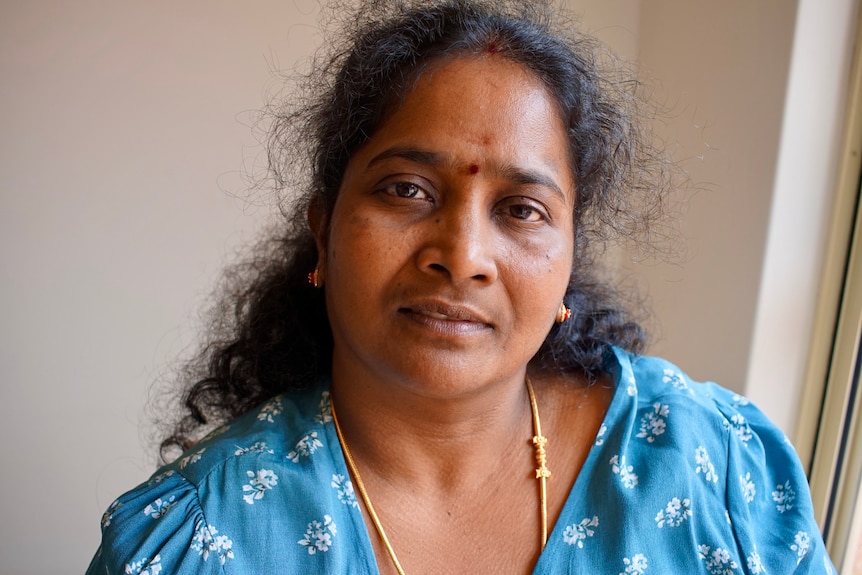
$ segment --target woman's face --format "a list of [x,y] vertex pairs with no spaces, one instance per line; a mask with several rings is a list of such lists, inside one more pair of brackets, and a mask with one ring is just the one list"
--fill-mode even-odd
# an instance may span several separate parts
[[568,283],[573,256],[575,181],[569,165],[567,141],[559,113],[540,80],[524,68],[500,56],[444,60],[428,69],[385,123],[351,158],[329,221],[328,237],[318,236],[328,311],[334,339],[333,373],[403,384],[428,397],[446,397],[475,390],[487,383],[523,377],[523,369],[541,345],[551,327]]

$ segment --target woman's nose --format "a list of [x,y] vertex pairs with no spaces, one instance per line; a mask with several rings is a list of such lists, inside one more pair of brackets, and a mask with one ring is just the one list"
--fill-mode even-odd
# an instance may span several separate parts
[[437,211],[426,223],[425,237],[417,257],[417,264],[422,271],[431,274],[445,274],[452,283],[460,283],[466,280],[475,280],[489,284],[497,279],[497,270],[496,245],[493,226],[490,216],[482,213],[481,207],[459,204]]

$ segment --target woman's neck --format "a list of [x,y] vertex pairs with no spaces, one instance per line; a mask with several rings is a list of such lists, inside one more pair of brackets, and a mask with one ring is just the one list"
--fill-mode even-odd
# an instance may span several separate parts
[[476,387],[463,394],[451,393],[444,397],[430,397],[415,386],[381,378],[353,375],[349,378],[334,366],[333,372],[332,395],[345,438],[363,473],[373,473],[394,484],[403,482],[415,489],[454,490],[486,480],[489,474],[511,465],[516,460],[522,464],[531,454],[532,418],[523,373],[515,374],[496,383]]

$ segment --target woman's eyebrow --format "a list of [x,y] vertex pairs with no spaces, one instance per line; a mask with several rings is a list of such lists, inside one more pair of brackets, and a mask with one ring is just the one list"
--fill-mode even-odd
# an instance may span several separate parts
[[369,160],[367,167],[371,167],[376,164],[390,158],[399,158],[425,165],[432,165],[437,166],[447,162],[447,155],[443,153],[407,147],[394,147],[383,151]]
[[567,196],[553,179],[549,176],[541,171],[526,169],[511,165],[506,165],[499,169],[500,174],[507,179],[521,185],[537,185],[547,187],[557,195],[564,202],[568,202]]

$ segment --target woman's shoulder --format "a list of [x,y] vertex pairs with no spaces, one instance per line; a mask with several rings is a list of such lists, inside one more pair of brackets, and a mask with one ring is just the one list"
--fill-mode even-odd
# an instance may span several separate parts
[[163,569],[172,572],[218,572],[227,561],[236,566],[244,561],[236,555],[248,555],[259,535],[259,525],[296,533],[298,540],[307,527],[307,515],[326,521],[315,505],[334,509],[333,515],[344,506],[336,499],[337,489],[329,499],[301,498],[298,493],[321,493],[333,483],[337,474],[333,449],[326,426],[331,420],[328,390],[322,389],[312,392],[277,396],[212,433],[172,463],[161,468],[148,480],[121,496],[108,508],[102,519],[102,544],[87,573],[123,572],[155,574]]
[[[168,560],[176,566],[176,559],[188,558],[191,550],[206,551],[208,560],[211,550],[200,528],[206,525],[194,486],[173,469],[165,468],[156,473],[151,479],[122,495],[108,507],[101,519],[102,542],[87,572],[90,575],[105,573],[140,573],[155,574],[164,569]],[[223,546],[219,549],[212,549],[216,554],[220,554],[222,562],[230,557],[231,551]],[[210,561],[201,565],[197,572],[204,572],[203,567],[214,563]]]
[[298,393],[284,394],[273,397],[240,417],[214,430],[173,462],[161,469],[159,473],[176,472],[195,485],[199,485],[216,469],[223,467],[228,463],[244,459],[257,459],[290,460],[294,462],[316,451],[320,447],[325,424],[331,421],[331,413],[328,386],[322,388]]
[[608,368],[621,390],[631,397],[639,410],[651,410],[657,415],[667,415],[672,408],[676,411],[675,421],[686,420],[697,424],[697,433],[685,433],[686,437],[696,438],[710,432],[722,440],[733,435],[742,442],[751,441],[756,427],[758,433],[768,435],[770,440],[788,441],[786,437],[768,418],[763,412],[743,395],[710,381],[702,382],[694,380],[675,364],[663,358],[633,354],[619,349],[614,349],[614,357]]
[[[794,449],[783,432],[749,400],[712,382],[696,382],[674,364],[661,358],[641,356],[616,349],[607,366],[616,384],[615,397],[596,443],[600,457],[591,477],[591,486],[602,491],[606,514],[624,516],[640,535],[652,533],[656,554],[666,543],[668,549],[679,549],[683,542],[679,534],[686,533],[692,566],[713,568],[726,559],[727,565],[748,565],[752,572],[807,572],[828,563],[814,518],[806,478]],[[639,505],[629,505],[635,493]]]
[[[627,447],[637,450],[655,451],[660,448],[678,451],[681,455],[691,456],[692,462],[709,460],[713,466],[721,462],[721,467],[729,470],[731,462],[759,468],[791,470],[795,476],[799,467],[798,458],[789,439],[757,406],[743,395],[713,382],[696,382],[676,365],[662,358],[637,355],[615,349],[615,358],[609,364],[618,388],[616,393],[627,401],[616,401],[617,408],[630,412]],[[703,465],[693,465],[692,470],[703,469]]]

